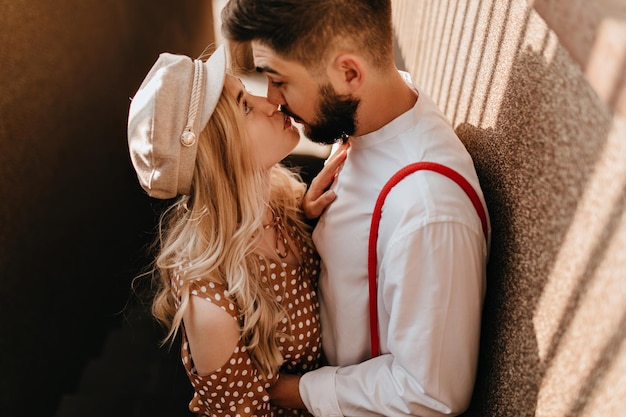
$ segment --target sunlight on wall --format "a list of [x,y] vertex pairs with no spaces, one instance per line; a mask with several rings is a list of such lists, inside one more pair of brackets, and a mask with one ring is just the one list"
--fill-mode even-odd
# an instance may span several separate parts
[[530,5],[541,15],[551,28],[559,37],[562,44],[568,51],[572,58],[584,71],[590,84],[614,112],[626,118],[626,2],[622,0],[571,0],[565,1],[543,0],[528,0]]
[[[623,158],[626,154],[626,143],[620,133],[626,128],[618,119],[596,166],[611,168],[594,172],[579,203],[571,226],[563,242],[552,272],[543,291],[533,318],[540,358],[546,370],[539,395],[536,417],[547,416],[568,415],[566,411],[574,409],[582,391],[589,390],[590,376],[607,358],[607,349],[614,349],[611,345],[611,338],[620,336],[626,314],[626,287],[620,284],[624,276],[605,269],[601,258],[623,258],[626,254],[615,252],[617,248],[624,248],[624,242],[601,241],[609,235],[610,240],[624,239],[623,234],[613,234],[611,229],[626,230],[626,217],[622,211],[615,213],[626,189],[626,165]],[[605,377],[605,382],[618,376],[621,380],[622,398],[626,398],[626,388],[621,371],[612,377]],[[613,398],[594,398],[597,404],[607,405],[616,402]],[[590,268],[597,268],[592,277],[586,281],[582,278],[589,273]],[[616,372],[619,368],[619,362],[606,364]],[[616,395],[614,384],[611,390],[598,390],[605,393],[610,392],[612,397]],[[601,253],[597,248],[613,248],[613,252]],[[591,266],[597,262],[601,265]]]
[[585,72],[591,83],[602,98],[613,106],[626,117],[626,23],[626,19],[605,19],[601,23],[597,33],[595,46],[592,50]]
[[471,152],[485,188],[495,226],[492,252],[503,257],[491,263],[489,315],[485,344],[487,349],[475,405],[478,416],[593,417],[621,415],[626,407],[626,139],[626,122],[623,110],[626,106],[626,7],[618,5],[619,0],[579,0],[572,2],[505,0],[393,0],[393,18],[396,41],[404,68],[411,73],[416,84],[440,106]]
[[467,122],[481,128],[487,128],[495,125],[504,92],[501,88],[509,78],[514,55],[527,48],[540,53],[550,62],[558,42],[556,37],[536,14],[529,11],[522,2],[483,1],[435,2],[422,0],[410,2],[395,2],[393,12],[396,33],[400,33],[398,44],[407,67],[412,73],[417,84],[424,89],[435,100],[455,127],[459,122]]

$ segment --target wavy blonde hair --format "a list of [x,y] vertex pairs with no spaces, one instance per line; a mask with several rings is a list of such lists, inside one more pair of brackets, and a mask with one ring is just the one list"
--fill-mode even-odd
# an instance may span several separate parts
[[[268,204],[285,218],[310,244],[310,231],[302,219],[300,203],[306,187],[297,174],[278,164],[272,168],[270,178],[256,166],[250,151],[249,142],[242,128],[242,115],[233,98],[223,91],[215,111],[200,136],[190,195],[181,197],[164,212],[159,222],[158,255],[155,262],[155,276],[158,288],[152,304],[152,314],[168,331],[162,343],[172,341],[181,328],[183,314],[188,307],[190,283],[197,278],[223,285],[240,310],[241,337],[257,367],[267,375],[275,373],[283,361],[277,342],[277,326],[286,314],[272,293],[265,290],[259,276],[260,262],[254,251],[262,236],[262,219]],[[180,274],[182,298],[178,302],[173,294],[170,281],[176,274]]]

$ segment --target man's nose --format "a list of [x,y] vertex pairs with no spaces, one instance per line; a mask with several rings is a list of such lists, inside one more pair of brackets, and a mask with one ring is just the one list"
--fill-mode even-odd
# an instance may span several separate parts
[[264,114],[271,116],[278,110],[278,106],[273,104],[267,98],[259,96],[253,96],[251,99],[252,103],[251,104],[258,109]]
[[268,84],[267,94],[267,98],[269,102],[277,106],[286,104],[286,102],[283,95],[280,91],[279,88],[275,87],[270,84]]

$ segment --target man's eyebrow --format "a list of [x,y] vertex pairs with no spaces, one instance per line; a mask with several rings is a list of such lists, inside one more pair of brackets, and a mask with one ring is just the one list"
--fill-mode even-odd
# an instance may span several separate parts
[[277,75],[280,75],[280,73],[274,69],[270,67],[266,66],[257,66],[256,69],[257,72],[262,73],[269,73]]

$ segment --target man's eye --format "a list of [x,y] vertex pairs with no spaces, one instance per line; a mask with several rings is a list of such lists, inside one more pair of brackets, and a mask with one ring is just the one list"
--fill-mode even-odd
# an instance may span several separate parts
[[284,82],[280,81],[271,81],[271,85],[274,87],[279,87],[283,86]]

